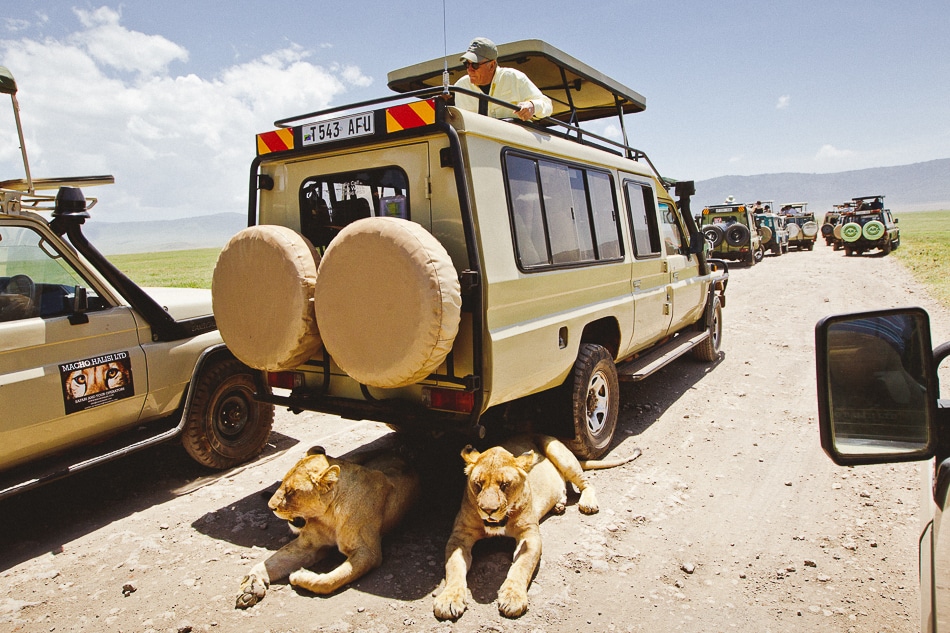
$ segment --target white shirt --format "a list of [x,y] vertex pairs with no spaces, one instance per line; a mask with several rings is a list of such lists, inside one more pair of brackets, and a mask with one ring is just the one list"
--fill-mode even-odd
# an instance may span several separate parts
[[[514,104],[530,100],[535,106],[534,119],[550,116],[553,111],[551,100],[541,92],[529,78],[522,72],[516,69],[498,66],[495,71],[488,94],[490,96]],[[478,113],[478,98],[456,92],[455,97],[455,105],[460,108]],[[492,103],[488,103],[488,115],[494,118],[510,118],[515,117],[514,110]],[[477,86],[473,85],[467,73],[456,82],[454,86],[480,93],[481,89]]]

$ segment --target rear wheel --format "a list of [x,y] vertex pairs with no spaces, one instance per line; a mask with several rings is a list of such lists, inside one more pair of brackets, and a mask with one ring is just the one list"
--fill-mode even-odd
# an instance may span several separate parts
[[572,373],[567,382],[571,398],[574,439],[565,442],[574,454],[583,459],[597,459],[603,456],[609,448],[616,428],[619,406],[619,383],[616,369],[611,354],[601,345],[587,343],[581,345]]
[[693,356],[699,360],[710,362],[719,360],[722,331],[722,310],[720,301],[718,295],[713,299],[711,319],[708,321],[707,328],[709,335],[702,343],[693,348]]
[[203,465],[218,469],[230,468],[259,454],[268,440],[274,417],[274,407],[257,401],[252,396],[260,388],[256,379],[256,372],[234,358],[212,364],[204,369],[193,385],[194,392],[182,438],[183,446],[190,456]]

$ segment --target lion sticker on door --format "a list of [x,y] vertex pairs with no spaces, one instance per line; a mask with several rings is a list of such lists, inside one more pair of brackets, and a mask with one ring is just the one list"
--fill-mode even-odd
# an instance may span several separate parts
[[114,353],[76,361],[60,365],[63,389],[65,410],[67,414],[89,409],[130,397],[134,395],[134,387],[129,352]]

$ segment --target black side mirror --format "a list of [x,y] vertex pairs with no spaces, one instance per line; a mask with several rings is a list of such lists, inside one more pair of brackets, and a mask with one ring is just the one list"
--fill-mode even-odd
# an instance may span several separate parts
[[846,465],[923,460],[933,456],[937,444],[936,411],[939,394],[927,312],[918,307],[825,317],[816,326],[816,353],[819,420],[822,447],[836,464]]
[[69,317],[69,321],[71,325],[75,325],[88,323],[89,319],[86,313],[88,310],[88,296],[86,287],[76,285],[74,289],[74,294],[72,302],[72,312]]

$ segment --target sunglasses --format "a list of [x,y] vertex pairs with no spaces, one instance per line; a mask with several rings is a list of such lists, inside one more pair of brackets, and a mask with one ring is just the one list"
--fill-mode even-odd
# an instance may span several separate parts
[[465,69],[471,68],[473,70],[478,70],[480,67],[491,63],[491,60],[484,62],[471,62],[467,60],[463,62]]

